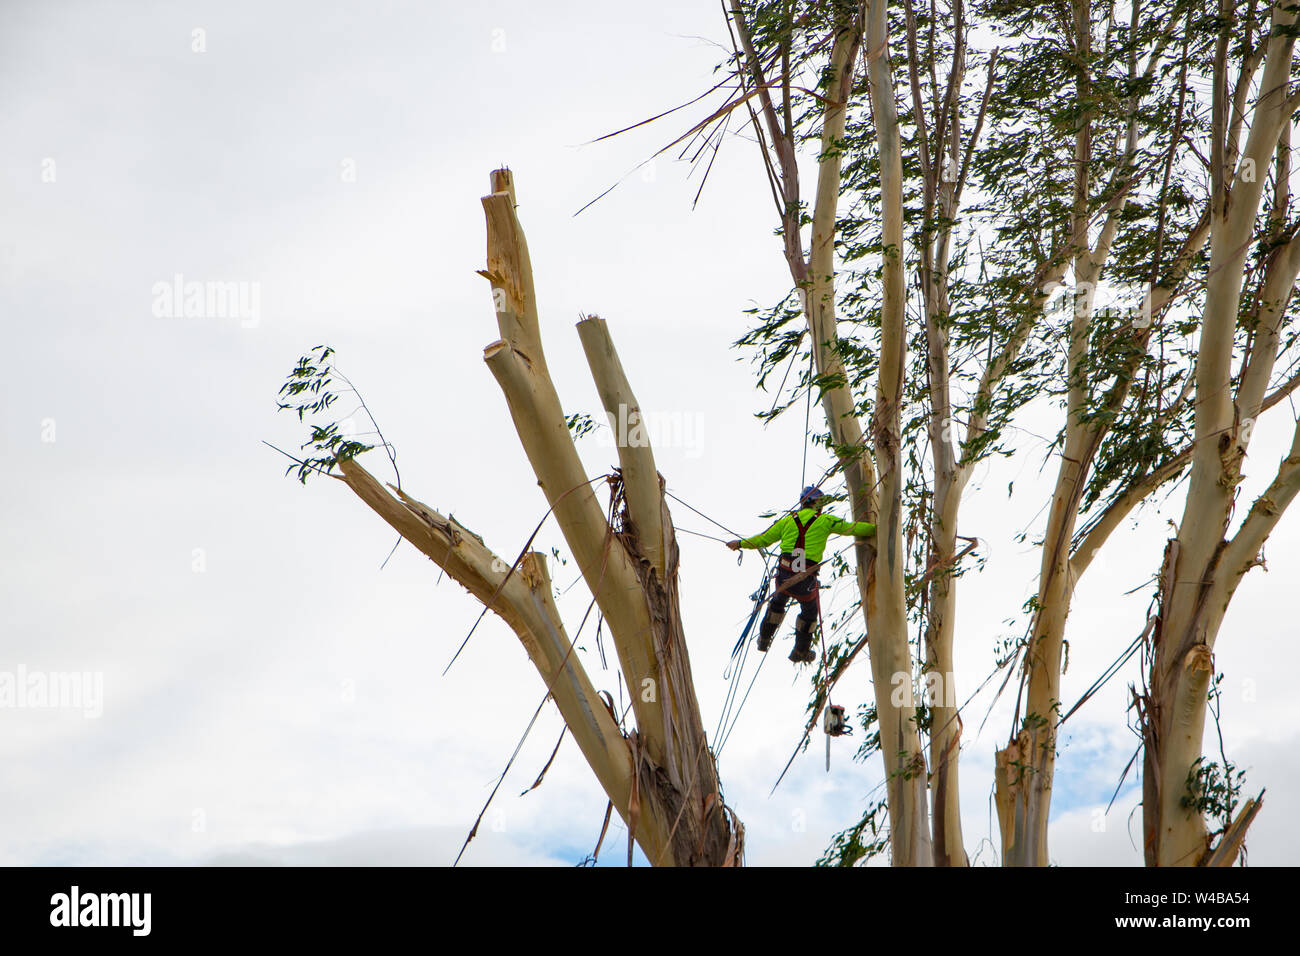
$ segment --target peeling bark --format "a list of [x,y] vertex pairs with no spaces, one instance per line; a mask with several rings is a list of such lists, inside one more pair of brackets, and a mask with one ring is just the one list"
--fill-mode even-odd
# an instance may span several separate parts
[[[637,718],[639,825],[668,826],[669,846],[650,857],[653,864],[718,865],[739,860],[741,831],[723,805],[713,755],[709,750],[695,694],[677,596],[677,548],[661,486],[649,448],[619,447],[624,475],[614,492],[625,505],[621,528],[610,528],[581,464],[543,354],[526,243],[516,215],[513,176],[505,169],[492,175],[493,193],[483,198],[488,230],[488,267],[482,274],[491,281],[501,340],[485,348],[484,358],[504,393],[521,442],[560,527],[609,628]],[[635,402],[603,323],[588,319],[580,329],[603,401]]]
[[[622,467],[611,481],[617,522],[612,527],[582,467],[544,357],[528,249],[515,210],[514,179],[507,169],[492,173],[492,193],[483,198],[488,238],[487,267],[480,273],[491,282],[500,339],[486,347],[483,358],[503,391],[518,435],[557,522],[609,627],[638,726],[626,737],[604,699],[596,692],[564,633],[542,555],[525,554],[515,568],[493,555],[476,535],[400,491],[395,499],[354,460],[340,460],[341,479],[373,510],[512,627],[536,667],[596,777],[653,865],[742,865],[745,829],[722,800],[716,769],[699,712],[681,620],[677,586],[678,552],[661,480],[649,447],[619,447]],[[579,326],[596,381],[605,403],[636,405],[603,321],[591,318]]]

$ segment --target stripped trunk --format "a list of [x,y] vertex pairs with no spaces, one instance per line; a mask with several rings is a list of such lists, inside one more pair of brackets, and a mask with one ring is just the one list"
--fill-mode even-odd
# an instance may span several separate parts
[[1025,712],[1018,734],[995,757],[995,800],[1001,825],[1003,860],[1005,866],[1047,866],[1047,827],[1055,759],[1056,724],[1060,717],[1059,700],[1064,632],[1072,594],[1067,547],[1071,536],[1078,502],[1072,492],[1081,479],[1078,459],[1070,455],[1079,438],[1067,441],[1050,510],[1047,538],[1042,551],[1038,603],[1024,665],[1028,673]]
[[[509,170],[492,173],[492,193],[483,198],[488,238],[488,267],[481,272],[491,283],[500,339],[485,348],[484,359],[503,391],[520,440],[553,513],[611,634],[636,719],[636,729],[625,736],[610,708],[595,691],[564,634],[541,554],[527,554],[513,567],[490,553],[476,535],[404,494],[390,495],[355,461],[340,461],[344,481],[379,515],[511,625],[523,643],[598,780],[653,865],[738,865],[743,859],[743,827],[722,801],[713,755],[708,748],[690,669],[678,602],[678,550],[661,482],[650,447],[619,443],[620,467],[610,481],[614,496],[611,525],[578,458],[542,349],[532,275]],[[579,324],[580,336],[603,403],[611,414],[638,409],[603,320],[588,317]]]
[[[930,694],[930,774],[933,810],[933,843],[935,864],[943,866],[965,866],[969,863],[962,838],[958,780],[958,763],[962,725],[957,705],[953,654],[956,617],[956,580],[944,570],[938,570],[930,583],[926,632],[926,673],[933,676],[927,686],[937,692]],[[956,559],[956,524],[961,494],[952,480],[936,474],[931,532],[930,565],[936,569],[947,569]]]

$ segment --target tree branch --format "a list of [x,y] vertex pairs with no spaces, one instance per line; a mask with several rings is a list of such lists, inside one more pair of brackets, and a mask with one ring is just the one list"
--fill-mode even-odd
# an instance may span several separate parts
[[1220,578],[1226,599],[1231,596],[1242,576],[1257,562],[1261,549],[1283,514],[1300,491],[1300,420],[1298,420],[1293,435],[1293,441],[1288,455],[1280,464],[1274,479],[1264,493],[1256,499],[1238,531],[1229,541],[1221,562],[1222,573]]
[[[610,711],[593,686],[579,659],[569,653],[570,642],[552,596],[552,590],[544,556],[535,552],[524,555],[513,575],[510,564],[493,553],[474,532],[403,493],[396,499],[357,461],[348,458],[339,463],[341,478],[361,500],[408,541],[501,618],[514,631],[550,691],[570,731],[609,798],[626,820],[632,771],[629,748]],[[636,834],[647,854],[656,854],[667,844],[666,828],[645,825]]]
[[1087,530],[1076,542],[1070,562],[1071,580],[1077,581],[1091,563],[1097,551],[1102,547],[1113,532],[1133,509],[1165,483],[1180,474],[1191,459],[1191,446],[1189,445],[1154,469],[1135,479],[1116,497],[1111,502],[1097,519],[1089,523]]
[[[661,582],[667,580],[670,528],[653,450],[644,432],[645,423],[641,407],[633,394],[605,321],[597,316],[590,316],[577,323],[578,332],[605,411],[610,417],[615,436],[629,516],[635,528],[637,540],[645,557],[657,571]],[[637,433],[641,441],[632,440]]]

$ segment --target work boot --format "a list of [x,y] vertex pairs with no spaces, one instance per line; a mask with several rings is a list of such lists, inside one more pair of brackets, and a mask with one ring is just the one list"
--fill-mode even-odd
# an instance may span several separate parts
[[757,643],[757,647],[760,652],[767,652],[771,645],[772,641],[784,618],[785,611],[769,611],[761,623]]
[[795,632],[795,644],[794,648],[789,656],[789,660],[795,663],[812,663],[816,657],[816,652],[812,649],[813,627],[812,622],[801,617],[796,619]]

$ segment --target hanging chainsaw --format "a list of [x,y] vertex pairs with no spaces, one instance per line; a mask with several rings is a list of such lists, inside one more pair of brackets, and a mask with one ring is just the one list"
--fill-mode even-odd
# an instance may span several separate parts
[[852,734],[852,725],[848,722],[845,707],[828,703],[824,713],[823,726],[826,736],[826,768],[828,773],[830,769],[831,738]]

